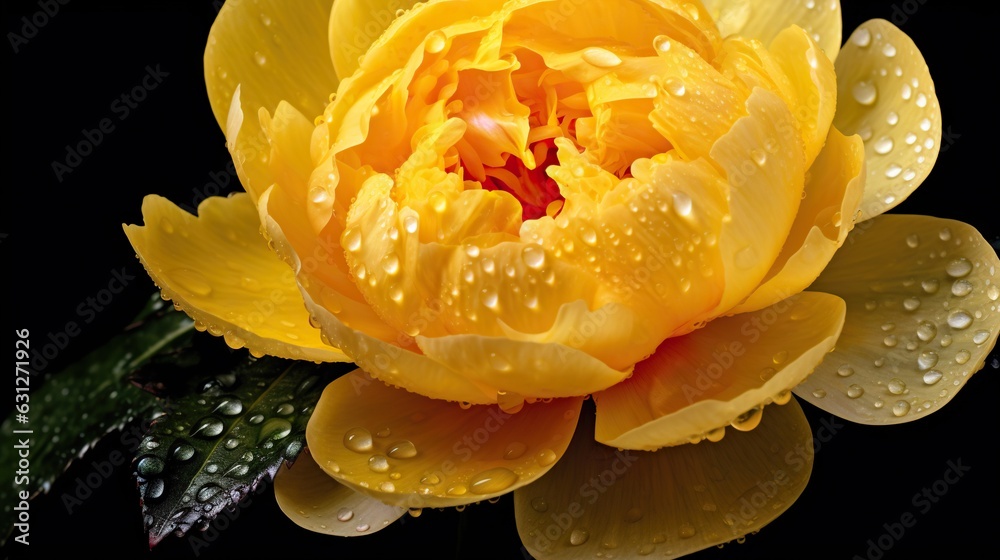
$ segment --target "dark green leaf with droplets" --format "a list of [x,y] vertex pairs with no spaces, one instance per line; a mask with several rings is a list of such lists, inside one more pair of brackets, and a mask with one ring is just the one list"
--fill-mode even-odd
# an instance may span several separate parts
[[[31,462],[29,486],[13,486],[14,476],[6,477],[0,488],[0,502],[5,510],[0,535],[7,535],[13,526],[14,518],[12,508],[16,492],[26,490],[33,496],[48,489],[54,480],[61,475],[73,460],[80,457],[102,437],[140,415],[146,416],[156,407],[157,398],[127,383],[126,376],[158,353],[182,346],[189,341],[194,331],[192,322],[185,314],[175,311],[155,294],[136,319],[125,331],[69,367],[45,380],[33,377],[31,383],[41,385],[30,393],[29,424],[16,424],[13,411],[0,427],[3,433],[9,435],[16,429],[32,429],[30,446]],[[9,444],[0,447],[0,464],[9,466],[17,464],[16,450]]]
[[234,506],[261,482],[272,478],[283,461],[293,461],[305,443],[305,426],[325,386],[342,367],[270,358],[248,359],[230,371],[200,376],[183,384],[193,391],[169,402],[167,414],[155,420],[147,436],[140,444],[134,464],[150,546],[154,546],[170,533],[182,535],[193,527],[203,528],[225,508]]

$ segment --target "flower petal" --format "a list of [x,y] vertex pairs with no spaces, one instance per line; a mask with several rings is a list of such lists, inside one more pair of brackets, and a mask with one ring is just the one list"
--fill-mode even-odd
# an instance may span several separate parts
[[402,11],[411,9],[417,0],[338,0],[333,3],[333,8],[329,18],[328,43],[332,61],[338,77],[345,78],[351,75],[359,66],[359,60],[364,56],[368,49],[383,33]]
[[[416,342],[426,356],[460,373],[466,378],[492,390],[510,392],[526,397],[548,398],[586,395],[612,386],[629,376],[630,368],[626,367],[623,371],[617,370],[583,351],[560,343],[542,343],[513,340],[503,337],[489,337],[477,335],[453,335],[437,338],[417,337]],[[589,332],[590,328],[584,323],[581,327]]]
[[227,198],[213,197],[199,205],[199,218],[187,213],[165,199],[154,195],[147,196],[142,204],[145,226],[125,225],[125,231],[147,271],[166,297],[171,299],[200,325],[216,336],[223,335],[230,347],[246,346],[255,354],[321,361],[349,361],[343,353],[321,341],[319,331],[311,326],[291,271],[269,248],[260,234],[257,213],[248,195],[241,193]]
[[860,221],[872,218],[898,205],[920,185],[932,169],[939,153],[942,128],[941,112],[927,65],[915,44],[906,34],[888,21],[872,20],[861,25],[851,36],[836,63],[838,86],[838,104],[834,124],[847,135],[859,134],[865,142],[867,177]]
[[317,244],[318,253],[306,254],[301,258],[291,248],[281,229],[272,218],[267,217],[265,223],[275,249],[292,265],[307,310],[330,342],[340,348],[360,367],[368,369],[384,382],[403,387],[431,398],[474,403],[492,403],[496,401],[496,393],[478,386],[451,370],[415,351],[413,339],[404,333],[394,332],[378,320],[368,306],[345,296],[327,284],[314,280],[324,260],[314,255],[328,256],[333,248],[328,251],[321,245]]
[[385,504],[375,499],[356,492],[332,478],[318,466],[309,451],[305,450],[300,454],[291,467],[281,467],[274,480],[274,491],[277,504],[289,519],[301,527],[319,533],[346,537],[368,535],[379,531],[405,514],[407,509]]
[[857,226],[830,264],[810,289],[836,294],[847,302],[847,318],[837,348],[795,392],[812,404],[848,420],[864,424],[897,424],[925,416],[945,405],[983,365],[1000,332],[1000,260],[988,242],[972,227],[960,222],[922,216],[885,215]]
[[327,52],[327,25],[333,0],[309,0],[297,3],[294,10],[281,0],[229,0],[222,7],[212,27],[204,56],[205,79],[212,108],[217,121],[224,132],[241,181],[254,200],[273,182],[268,165],[268,145],[257,118],[259,108],[274,112],[280,101],[284,100],[306,115],[321,115],[338,83],[331,60],[318,54]]
[[375,497],[384,502],[404,507],[444,507],[466,504],[498,496],[530,483],[548,471],[569,445],[579,414],[582,398],[557,399],[546,403],[525,404],[516,414],[508,414],[494,406],[475,406],[465,409],[456,404],[427,398],[387,386],[357,370],[336,380],[326,388],[307,426],[307,441],[316,461],[324,471],[355,490]]
[[804,198],[782,250],[762,283],[749,298],[734,309],[734,314],[752,311],[771,305],[805,289],[816,279],[842,244],[853,225],[853,217],[862,197],[865,176],[863,143],[858,136],[846,137],[831,126],[825,147],[808,172]]
[[328,52],[327,26],[334,0],[306,0],[295,3],[294,9],[283,0],[228,0],[222,7],[212,27],[204,55],[205,78],[211,105],[217,121],[225,132],[234,92],[240,86],[242,106],[255,117],[260,107],[272,113],[280,101],[285,100],[307,115],[321,115],[331,93],[336,90],[338,82],[331,59],[320,55]]
[[804,292],[763,310],[712,321],[704,328],[682,337],[669,339],[648,359],[638,364],[631,378],[595,396],[597,404],[596,440],[615,447],[634,449],[653,449],[721,436],[716,430],[731,423],[738,429],[749,429],[759,418],[761,407],[773,400],[781,401],[793,387],[806,378],[834,345],[843,323],[845,304],[840,298],[820,293]]
[[765,2],[750,0],[702,0],[703,4],[715,20],[721,34],[725,36],[736,34],[755,39],[767,44],[783,30],[792,24],[801,27],[819,44],[831,61],[836,59],[841,45],[842,31],[841,9],[839,0],[820,0],[813,2],[804,2],[800,0],[782,0]]
[[516,521],[521,540],[532,556],[541,560],[611,556],[622,558],[652,557],[675,558],[755,532],[785,511],[800,495],[809,479],[813,457],[812,439],[808,423],[798,404],[793,402],[769,412],[753,432],[732,434],[720,442],[674,447],[654,452],[620,451],[600,445],[591,439],[592,417],[586,412],[566,454],[549,474],[533,484],[515,491]]
[[749,295],[764,277],[781,251],[800,206],[804,184],[804,146],[798,134],[788,132],[796,126],[794,118],[780,96],[758,87],[751,94],[746,103],[749,114],[735,123],[731,129],[712,146],[711,157],[725,172],[730,186],[729,201],[731,219],[724,223],[718,241],[722,253],[726,288],[715,310],[699,319],[709,319],[726,312]]

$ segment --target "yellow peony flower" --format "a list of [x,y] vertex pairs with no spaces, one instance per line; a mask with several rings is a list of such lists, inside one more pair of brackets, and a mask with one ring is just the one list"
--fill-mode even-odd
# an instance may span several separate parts
[[[676,557],[754,532],[788,508],[805,486],[812,464],[811,430],[789,391],[845,419],[868,424],[892,424],[920,418],[945,405],[980,367],[1000,332],[996,254],[975,229],[963,223],[921,216],[881,216],[908,196],[929,173],[938,155],[942,119],[928,70],[914,42],[886,20],[866,22],[842,46],[839,2],[510,0],[404,2],[400,0],[229,1],[215,22],[204,59],[211,103],[247,193],[203,202],[196,218],[156,195],[143,201],[144,226],[125,230],[153,280],[200,327],[254,353],[320,361],[352,361],[362,367],[327,387],[306,431],[310,452],[277,479],[277,500],[294,522],[315,531],[348,536],[375,532],[411,509],[465,505],[513,492],[519,532],[527,549],[538,558],[576,558],[613,548],[620,557],[652,553]],[[580,410],[592,394],[597,414]]]

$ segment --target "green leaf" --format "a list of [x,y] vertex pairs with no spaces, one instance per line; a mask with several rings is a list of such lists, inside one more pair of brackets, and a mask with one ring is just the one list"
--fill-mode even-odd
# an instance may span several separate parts
[[168,403],[166,415],[155,420],[147,436],[140,444],[134,466],[142,500],[143,514],[151,548],[171,533],[182,535],[195,526],[204,527],[226,507],[234,506],[263,481],[272,479],[282,461],[293,461],[304,445],[306,424],[323,389],[341,367],[272,358],[248,359],[231,370],[205,374],[184,384],[192,391]]
[[[0,426],[2,433],[10,435],[13,430],[30,430],[30,474],[28,485],[14,485],[15,476],[6,477],[0,488],[0,500],[5,511],[0,534],[7,535],[14,523],[13,507],[18,491],[27,491],[33,496],[48,489],[52,483],[75,459],[80,457],[103,436],[157,406],[155,397],[128,384],[125,379],[127,375],[159,352],[177,347],[189,341],[194,330],[192,321],[185,315],[164,304],[157,294],[150,301],[132,324],[125,331],[69,367],[45,380],[40,387],[30,393],[28,424],[17,424],[14,411]],[[9,466],[18,464],[14,445],[5,445],[0,448],[0,464]],[[32,378],[31,383],[38,383],[40,379]]]

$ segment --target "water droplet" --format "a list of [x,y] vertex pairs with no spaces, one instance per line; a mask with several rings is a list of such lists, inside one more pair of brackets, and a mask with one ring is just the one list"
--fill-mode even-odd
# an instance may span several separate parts
[[370,529],[370,525],[366,523],[362,523],[362,524],[357,525],[356,530],[357,532],[361,533],[366,532]]
[[225,427],[224,423],[216,417],[209,416],[203,418],[194,424],[191,429],[190,435],[205,438],[212,438],[218,436],[224,431]]
[[508,414],[515,414],[521,411],[524,405],[524,397],[518,393],[503,391],[497,391],[497,404],[502,411]]
[[337,519],[342,522],[347,522],[354,518],[354,513],[350,508],[343,507],[338,510],[337,515]]
[[842,377],[848,377],[854,374],[855,372],[854,368],[848,364],[843,364],[837,369],[837,374]]
[[259,414],[255,414],[248,419],[249,423],[254,425],[262,423],[264,419],[263,415]]
[[249,471],[249,466],[244,463],[236,463],[226,471],[223,476],[228,476],[241,477],[246,475]]
[[294,405],[290,403],[284,403],[275,408],[275,412],[280,415],[285,416],[292,414],[294,411]]
[[503,467],[496,467],[482,472],[473,477],[470,480],[469,488],[472,493],[480,495],[491,494],[501,492],[507,489],[511,486],[518,480],[518,476],[512,471]]
[[543,467],[548,466],[554,463],[558,458],[554,451],[550,449],[546,449],[538,453],[537,460],[538,464]]
[[390,275],[394,275],[398,272],[400,268],[400,264],[398,256],[392,253],[385,256],[382,260],[381,264],[383,269],[386,273]]
[[257,64],[261,66],[265,65],[267,61],[265,55],[259,52],[255,52],[254,55],[254,59]]
[[986,330],[979,330],[974,334],[972,339],[973,343],[978,345],[986,342],[990,335],[990,332]]
[[864,394],[864,389],[859,385],[855,384],[851,384],[847,390],[847,396],[852,399],[856,399],[860,397]]
[[683,192],[675,192],[672,196],[674,205],[674,209],[677,214],[684,217],[690,216],[693,208],[693,204],[690,196]]
[[812,392],[812,395],[816,398],[824,398],[826,395],[826,391],[823,389],[817,389]]
[[932,351],[925,351],[920,354],[917,361],[919,371],[925,371],[935,366],[939,359],[938,354]]
[[939,289],[940,283],[937,279],[929,279],[921,282],[921,286],[925,293],[932,294],[936,293]]
[[948,275],[954,278],[960,278],[968,275],[972,271],[973,267],[970,261],[963,257],[950,261],[946,266],[946,271]]
[[356,252],[360,250],[362,241],[362,235],[359,229],[353,227],[346,230],[343,235],[343,245],[349,252]]
[[408,440],[402,440],[391,445],[387,452],[388,456],[395,459],[407,459],[415,457],[417,454],[417,450],[414,444]]
[[454,496],[461,496],[466,494],[469,490],[462,484],[456,484],[456,485],[449,487],[447,491],[448,494]]
[[997,301],[1000,297],[1000,288],[996,285],[991,285],[987,290],[987,297],[992,301]]
[[419,225],[419,221],[417,217],[413,215],[406,215],[404,218],[404,230],[411,234],[416,233]]
[[522,258],[524,262],[528,267],[536,270],[542,268],[545,263],[545,251],[537,246],[529,245],[522,250]]
[[890,58],[895,57],[897,52],[895,46],[889,43],[883,44],[882,52],[885,56]]
[[782,350],[773,355],[772,360],[774,364],[779,365],[783,363],[787,360],[788,356],[788,351]]
[[943,378],[943,373],[937,370],[931,370],[924,373],[923,378],[923,382],[927,385],[933,385],[939,382]]
[[961,330],[967,328],[972,324],[973,318],[967,311],[960,309],[950,312],[947,321],[948,325],[957,330]]
[[920,307],[921,303],[920,299],[913,297],[908,297],[903,302],[903,306],[905,310],[910,311],[915,311]]
[[174,449],[171,455],[173,459],[182,462],[190,460],[195,455],[195,448],[187,443],[179,443]]
[[239,398],[234,396],[223,396],[220,400],[212,412],[221,414],[227,416],[234,416],[240,414],[243,410],[243,404]]
[[856,45],[863,48],[869,46],[871,42],[871,34],[869,30],[865,28],[859,28],[851,35],[851,41]]
[[212,293],[212,286],[204,276],[199,272],[188,269],[182,268],[173,270],[169,275],[177,284],[180,288],[197,296],[205,297]]
[[653,46],[657,51],[661,53],[665,53],[669,51],[671,47],[671,42],[669,37],[665,35],[659,35],[654,38],[653,42]]
[[196,498],[199,502],[204,503],[209,501],[223,489],[219,486],[214,484],[206,484],[197,492]]
[[685,95],[686,91],[686,87],[682,81],[672,78],[665,80],[664,85],[669,93],[677,97],[681,97]]
[[893,415],[897,417],[901,417],[907,414],[910,410],[910,404],[906,401],[900,400],[893,405],[892,410]]
[[548,509],[548,505],[546,501],[543,497],[535,497],[530,502],[531,507],[537,512],[542,513],[546,512]]
[[932,323],[928,321],[921,321],[918,325],[916,332],[917,335],[920,340],[926,342],[933,340],[937,334],[937,327]]
[[390,493],[395,492],[395,487],[393,483],[388,481],[386,481],[379,484],[379,490],[383,492]]
[[442,480],[435,474],[431,473],[421,478],[420,481],[421,484],[431,486],[439,484]]
[[258,446],[262,441],[274,441],[282,439],[286,437],[291,433],[292,427],[291,423],[287,420],[282,418],[270,418],[261,427],[257,442]]
[[324,203],[330,200],[330,195],[326,188],[322,186],[315,186],[309,190],[308,196],[310,201],[315,204],[319,205]]
[[343,441],[345,447],[350,450],[359,453],[364,453],[370,451],[373,447],[372,435],[369,431],[363,428],[358,427],[350,429],[346,432]]
[[894,143],[891,137],[885,136],[876,141],[873,146],[874,152],[880,155],[885,155],[891,152],[894,146]]
[[143,497],[146,499],[156,499],[161,497],[165,489],[165,484],[162,478],[155,478],[148,481],[145,488],[145,493]]
[[897,378],[892,378],[887,384],[888,391],[892,394],[897,395],[902,394],[906,391],[906,387],[905,383],[901,380]]
[[441,53],[447,45],[447,38],[443,32],[439,30],[435,30],[428,34],[425,40],[424,45],[426,52],[433,54]]
[[877,98],[877,90],[875,84],[872,82],[860,81],[853,86],[852,90],[852,94],[855,100],[859,103],[866,106],[873,105]]
[[961,350],[956,353],[955,362],[959,365],[963,365],[968,362],[971,357],[971,353],[966,350]]
[[589,538],[589,532],[579,529],[575,529],[571,532],[569,540],[570,544],[574,546],[578,546],[586,543]]
[[891,348],[895,347],[898,343],[898,339],[896,335],[889,335],[883,338],[883,342],[884,346]]
[[528,447],[524,443],[518,442],[510,442],[505,449],[503,456],[505,460],[512,460],[517,459],[524,455]]
[[696,530],[694,526],[689,523],[685,522],[680,525],[679,530],[679,536],[683,539],[691,538],[696,534]]
[[961,279],[954,282],[951,290],[953,295],[957,297],[964,297],[973,291],[973,286],[969,280]]
[[619,65],[623,62],[615,53],[599,47],[591,47],[583,51],[582,58],[587,63],[600,68],[612,68]]
[[758,426],[762,418],[762,407],[758,406],[751,409],[739,416],[731,422],[731,426],[740,431],[748,431],[752,430]]

